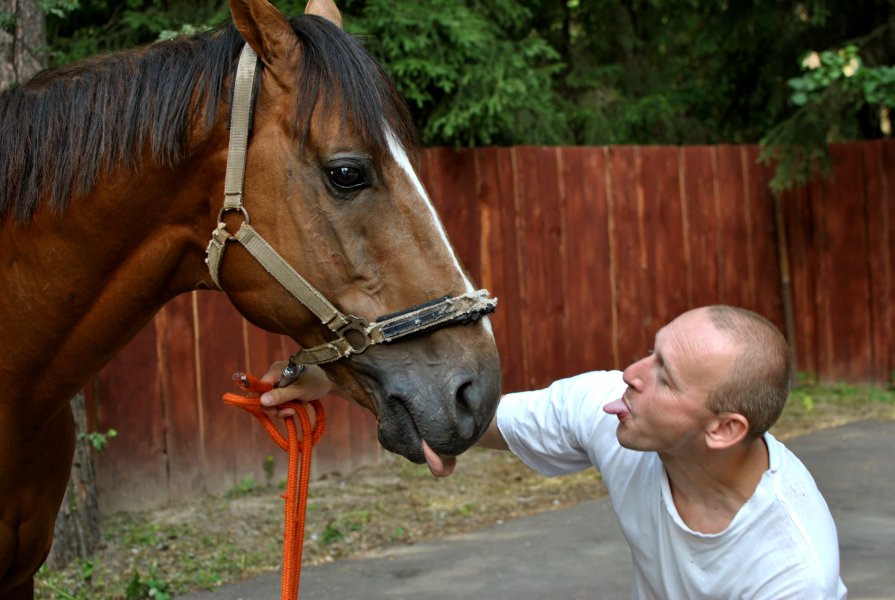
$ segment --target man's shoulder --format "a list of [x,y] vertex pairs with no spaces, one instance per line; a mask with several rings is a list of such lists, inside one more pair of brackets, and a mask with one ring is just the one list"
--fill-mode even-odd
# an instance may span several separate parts
[[609,371],[591,371],[556,381],[551,387],[561,391],[562,393],[589,396],[612,395],[625,386],[622,372],[615,370]]
[[776,494],[786,496],[794,494],[799,497],[810,495],[821,496],[812,475],[802,461],[782,442],[778,440],[770,433],[765,433],[764,438],[769,454],[769,463],[768,472]]

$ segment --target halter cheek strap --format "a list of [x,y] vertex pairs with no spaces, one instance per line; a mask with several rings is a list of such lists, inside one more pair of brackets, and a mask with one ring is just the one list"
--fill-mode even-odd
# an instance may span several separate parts
[[[312,348],[301,350],[290,358],[290,362],[300,364],[317,364],[330,362],[364,351],[370,346],[460,323],[476,320],[496,309],[497,299],[489,297],[489,292],[483,289],[454,297],[447,296],[378,318],[372,324],[362,317],[344,314],[295,270],[250,224],[249,215],[243,204],[243,190],[248,141],[252,115],[253,90],[258,57],[247,43],[241,52],[235,79],[223,207],[219,213],[218,224],[208,244],[206,262],[217,288],[222,289],[219,273],[226,248],[232,242],[240,243],[279,283],[315,315],[321,322],[337,335],[337,339]],[[235,235],[230,234],[223,219],[225,212],[241,212],[243,221]]]

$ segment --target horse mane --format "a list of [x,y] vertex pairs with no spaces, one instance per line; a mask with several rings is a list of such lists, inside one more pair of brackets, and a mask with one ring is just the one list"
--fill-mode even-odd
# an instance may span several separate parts
[[[76,62],[68,66],[39,73],[27,83],[0,95],[0,221],[13,211],[18,222],[27,222],[44,200],[60,213],[66,209],[71,198],[88,194],[102,175],[121,170],[137,172],[146,160],[171,168],[186,158],[191,147],[190,126],[204,117],[203,131],[208,131],[216,120],[223,98],[229,99],[235,63],[245,41],[231,23],[208,32]],[[356,39],[320,17],[305,15],[290,20],[303,51],[296,73],[301,92],[294,117],[293,134],[304,141],[316,103],[324,95],[336,93],[344,114],[364,143],[386,148],[386,127],[411,151],[418,146],[408,109],[383,70]]]

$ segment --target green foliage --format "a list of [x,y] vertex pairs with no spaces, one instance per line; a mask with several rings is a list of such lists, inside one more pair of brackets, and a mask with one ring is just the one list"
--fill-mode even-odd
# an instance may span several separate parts
[[38,0],[38,4],[45,14],[61,18],[65,17],[70,13],[76,10],[80,7],[80,0]]
[[[441,0],[395,2],[389,0],[339,0],[346,28],[359,36],[384,65],[408,103],[426,145],[595,144],[662,144],[763,143],[762,160],[778,163],[776,190],[804,182],[824,169],[829,141],[890,136],[885,126],[895,87],[895,2],[874,0],[756,0],[749,2],[718,2],[707,0]],[[227,4],[221,0],[125,0],[42,0],[48,11],[48,37],[52,64],[195,32],[228,20]],[[302,13],[306,0],[279,0],[275,5],[288,14]],[[819,67],[799,70],[808,48],[833,48],[816,54]]]
[[793,89],[792,102],[799,107],[811,104],[823,104],[826,93],[832,88],[839,88],[842,94],[851,101],[853,109],[859,109],[864,103],[889,107],[895,106],[895,67],[890,66],[870,67],[863,64],[856,46],[849,45],[835,51],[811,52],[802,59],[803,75],[789,80],[789,86]]
[[268,454],[264,458],[262,463],[262,467],[264,472],[267,485],[270,486],[273,478],[274,474],[275,463],[273,455]]
[[102,451],[107,446],[108,441],[117,437],[117,431],[111,427],[106,433],[98,432],[92,432],[82,433],[78,435],[79,439],[88,441],[96,451]]
[[826,384],[817,384],[810,379],[803,383],[797,382],[792,389],[781,419],[775,427],[798,431],[800,423],[817,423],[828,422],[839,425],[843,419],[854,420],[861,418],[895,418],[895,390],[875,386],[840,383]]
[[344,535],[340,529],[333,523],[329,523],[323,530],[320,539],[321,543],[328,545],[343,540]]
[[534,143],[559,143],[568,137],[559,99],[552,87],[552,77],[559,71],[558,55],[543,38],[533,34],[526,26],[532,14],[518,2],[511,0],[436,0],[396,3],[391,0],[369,0],[363,4],[359,20],[353,27],[385,66],[416,117],[424,143],[463,146],[520,142],[519,132],[526,132],[527,141]]
[[864,138],[859,121],[854,117],[864,110],[877,116],[874,135],[891,135],[890,109],[895,108],[895,67],[886,65],[875,67],[866,66],[860,57],[857,45],[847,45],[841,49],[807,53],[801,61],[802,75],[789,79],[788,84],[791,89],[791,102],[798,108],[794,114],[771,130],[762,140],[762,160],[768,162],[777,161],[777,168],[771,183],[772,190],[779,191],[807,183],[819,172],[829,172],[829,143]]
[[81,567],[81,575],[84,581],[88,581],[90,580],[96,567],[96,563],[91,560],[84,560]]
[[164,0],[127,0],[123,2],[114,2],[110,0],[44,0],[56,9],[48,13],[47,32],[51,64],[57,66],[95,54],[115,51],[129,48],[182,34],[190,34],[224,22],[230,17],[226,3],[216,0],[196,0],[188,2],[179,2]]
[[126,600],[141,600],[145,599],[154,600],[170,600],[172,596],[168,584],[160,580],[155,570],[152,570],[148,579],[144,580],[140,577],[139,573],[135,572],[127,587],[126,594]]
[[3,11],[0,11],[0,31],[2,31],[11,34],[15,31],[16,23],[16,17],[15,13]]
[[238,483],[236,487],[229,491],[226,495],[228,497],[235,497],[249,495],[257,491],[258,485],[252,474],[249,474],[241,479]]
[[319,541],[324,545],[328,545],[343,541],[348,533],[352,531],[360,531],[371,518],[371,512],[364,510],[359,510],[342,513],[328,523],[321,533]]

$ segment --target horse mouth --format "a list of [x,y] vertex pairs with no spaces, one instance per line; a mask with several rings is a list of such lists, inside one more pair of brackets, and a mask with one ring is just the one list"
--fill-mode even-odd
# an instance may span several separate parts
[[433,475],[437,477],[444,477],[451,474],[456,463],[456,458],[454,454],[433,449],[426,437],[426,427],[419,422],[420,417],[414,414],[404,399],[390,396],[386,405],[387,409],[380,412],[378,437],[382,446],[388,450],[401,455],[416,464],[426,464]]

